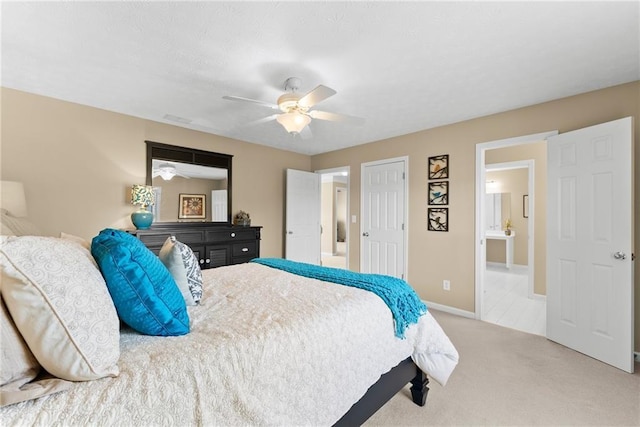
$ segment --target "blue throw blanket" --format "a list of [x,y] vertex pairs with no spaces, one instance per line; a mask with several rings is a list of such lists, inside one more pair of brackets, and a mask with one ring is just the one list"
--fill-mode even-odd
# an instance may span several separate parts
[[395,322],[395,335],[400,338],[404,338],[405,329],[411,324],[417,323],[419,317],[426,312],[427,308],[407,282],[397,278],[383,275],[359,273],[341,269],[325,267],[276,258],[257,258],[250,261],[306,277],[354,287],[372,292],[379,296],[387,305],[391,311]]

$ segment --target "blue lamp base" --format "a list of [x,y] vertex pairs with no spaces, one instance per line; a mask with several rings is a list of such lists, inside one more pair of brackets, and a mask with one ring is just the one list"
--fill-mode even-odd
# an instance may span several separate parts
[[153,221],[153,214],[143,209],[139,210],[131,214],[131,218],[132,222],[137,229],[145,230],[143,229],[149,229]]

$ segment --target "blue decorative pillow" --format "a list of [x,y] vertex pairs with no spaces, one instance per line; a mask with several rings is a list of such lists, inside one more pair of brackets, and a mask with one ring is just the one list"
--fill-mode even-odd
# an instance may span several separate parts
[[165,336],[182,335],[189,333],[189,319],[184,299],[173,278],[161,261],[137,238],[123,231],[112,229],[104,229],[92,240],[91,251],[103,275],[119,316],[128,325],[143,334]]

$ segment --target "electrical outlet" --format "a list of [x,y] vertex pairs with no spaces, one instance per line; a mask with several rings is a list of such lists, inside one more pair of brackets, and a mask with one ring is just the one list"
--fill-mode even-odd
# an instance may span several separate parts
[[450,281],[448,280],[443,280],[443,290],[449,291],[450,289]]

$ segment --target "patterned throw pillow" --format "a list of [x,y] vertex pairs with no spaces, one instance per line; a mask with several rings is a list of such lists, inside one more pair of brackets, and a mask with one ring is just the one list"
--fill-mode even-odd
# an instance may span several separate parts
[[55,376],[72,381],[83,381],[118,375],[120,325],[114,305],[100,272],[86,255],[87,251],[75,242],[52,237],[24,236],[22,237],[0,237],[0,264],[2,297],[14,322],[31,351],[42,367]]
[[172,276],[156,255],[152,252],[137,238],[123,231],[112,229],[104,229],[92,240],[91,251],[105,279],[120,318],[128,325],[142,334],[161,336],[187,335],[190,329],[188,313],[185,302]]
[[171,235],[165,242],[159,253],[159,258],[168,269],[176,282],[184,298],[187,305],[194,305],[198,304],[202,296],[202,285],[203,281],[202,274],[197,258],[189,246],[181,242],[177,241],[175,237]]

